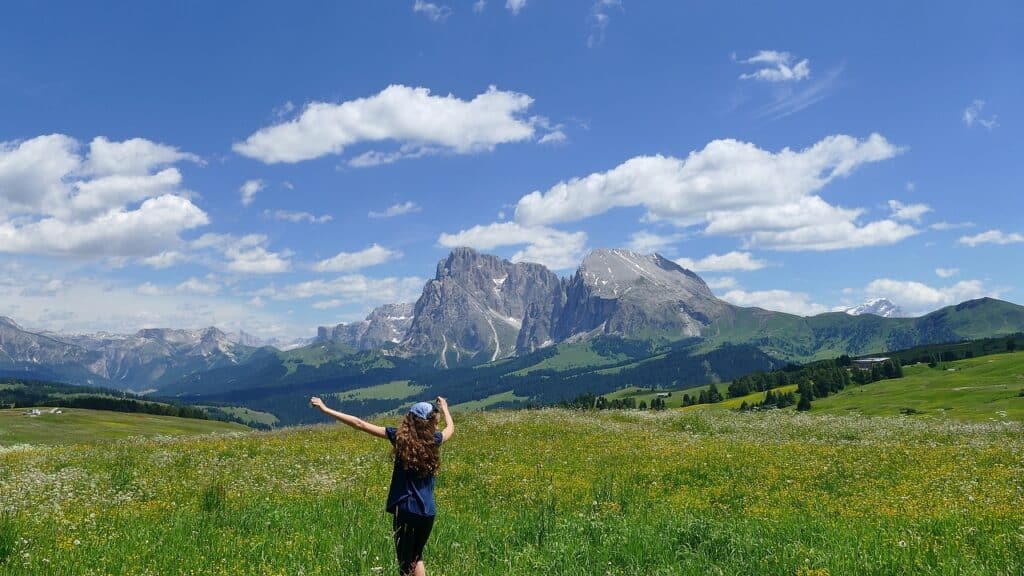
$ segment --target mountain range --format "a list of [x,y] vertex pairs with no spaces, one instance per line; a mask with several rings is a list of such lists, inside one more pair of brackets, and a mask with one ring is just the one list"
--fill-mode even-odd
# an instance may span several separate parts
[[[281,351],[244,333],[229,335],[214,327],[199,330],[145,329],[131,335],[34,333],[21,328],[14,320],[0,317],[0,373],[145,392],[195,394],[214,381],[218,390],[281,385],[300,377],[305,382],[359,374],[359,367],[410,365],[428,369],[451,369],[499,362],[608,338],[637,343],[632,348],[654,356],[684,341],[691,357],[730,348],[750,358],[752,348],[765,356],[762,364],[881,352],[918,345],[1024,332],[1024,306],[987,298],[966,302],[916,318],[904,318],[893,303],[881,299],[850,310],[804,317],[756,308],[738,307],[717,298],[698,275],[657,254],[643,255],[617,248],[591,251],[571,277],[560,277],[540,264],[509,261],[460,247],[440,261],[417,302],[389,304],[373,310],[364,321],[321,327],[312,342],[277,343]],[[704,375],[712,380],[723,375],[713,371]],[[719,365],[728,358],[717,352]]]

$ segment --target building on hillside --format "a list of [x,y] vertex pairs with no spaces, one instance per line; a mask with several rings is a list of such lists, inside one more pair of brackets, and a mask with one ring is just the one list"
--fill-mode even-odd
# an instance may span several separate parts
[[874,366],[883,364],[891,359],[888,357],[869,357],[871,358],[852,359],[852,367],[862,370],[871,370]]

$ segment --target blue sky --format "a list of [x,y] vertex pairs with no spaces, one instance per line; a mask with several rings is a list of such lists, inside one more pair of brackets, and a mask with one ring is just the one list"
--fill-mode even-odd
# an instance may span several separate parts
[[0,312],[34,329],[125,332],[148,326],[199,327],[212,324],[269,337],[310,336],[317,326],[359,319],[376,304],[413,300],[451,246],[468,245],[509,258],[544,262],[565,276],[594,247],[627,247],[664,254],[701,273],[719,295],[735,303],[810,314],[885,296],[915,314],[985,294],[1020,302],[1024,235],[1019,167],[1023,156],[1020,103],[1024,101],[1024,10],[1015,3],[808,3],[786,9],[746,3],[508,0],[387,2],[107,3],[99,9],[78,3],[36,2],[4,7],[0,24]]

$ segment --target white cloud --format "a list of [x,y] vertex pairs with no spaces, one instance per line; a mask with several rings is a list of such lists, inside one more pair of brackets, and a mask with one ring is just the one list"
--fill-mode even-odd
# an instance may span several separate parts
[[315,302],[311,306],[316,309],[322,310],[327,309],[337,308],[342,306],[346,303],[342,300],[338,299],[330,299],[332,300],[327,300]]
[[969,228],[976,226],[973,222],[969,222],[951,223],[943,221],[930,225],[931,229],[942,231],[958,229]]
[[476,13],[481,13],[485,10],[486,6],[486,0],[476,0],[473,5],[473,11]]
[[565,133],[560,129],[556,129],[543,135],[538,141],[539,144],[560,144],[565,143],[568,139]]
[[611,11],[614,9],[622,9],[622,4],[621,0],[595,0],[592,6],[588,19],[590,23],[590,30],[587,41],[587,45],[592,48],[603,43],[605,39],[607,29],[611,19]]
[[944,268],[940,267],[935,269],[936,275],[942,278],[949,278],[954,276],[959,273],[959,268]]
[[241,197],[241,202],[243,206],[249,206],[254,200],[256,194],[265,188],[265,183],[261,180],[255,179],[246,181],[239,189]]
[[333,216],[328,214],[317,216],[311,213],[303,211],[298,211],[276,210],[275,211],[265,210],[264,216],[278,220],[296,223],[307,222],[313,224],[325,223],[333,220]]
[[722,299],[738,306],[747,307],[758,307],[763,309],[784,312],[804,316],[810,316],[830,311],[828,307],[814,302],[807,293],[784,290],[745,291],[738,289],[733,289],[723,295]]
[[1004,245],[1024,242],[1024,235],[1017,233],[1005,233],[1000,230],[994,229],[971,236],[964,236],[959,239],[959,243],[972,247],[976,247],[982,244],[991,244]]
[[660,252],[671,251],[672,245],[682,240],[685,236],[679,233],[669,234],[658,234],[643,230],[632,234],[629,241],[625,246],[630,250],[645,254]]
[[925,204],[904,204],[896,200],[889,200],[888,204],[892,212],[892,217],[898,220],[911,221],[920,223],[922,216],[928,212],[932,211],[931,207]]
[[168,146],[140,139],[112,142],[100,137],[94,139],[83,154],[79,142],[67,136],[54,134],[19,142],[0,142],[0,252],[48,254],[87,257],[140,257],[154,255],[178,245],[182,231],[208,224],[208,216],[190,201],[191,192],[181,187],[182,173],[170,164],[184,161],[201,162],[197,157]]
[[[251,333],[263,335],[297,336],[310,334],[314,327],[294,325],[273,315],[255,310],[253,304],[223,296],[223,290],[215,295],[209,290],[197,292],[185,288],[178,290],[176,285],[160,286],[151,282],[123,284],[88,276],[79,276],[68,270],[59,272],[65,281],[59,295],[48,294],[43,288],[52,281],[28,269],[21,269],[16,287],[6,285],[0,272],[0,298],[5,314],[34,329],[88,333],[103,331],[115,333],[133,333],[142,328],[165,327],[196,329],[215,325],[227,331],[242,329]],[[211,280],[197,279],[202,284]]]
[[675,261],[679,265],[696,272],[715,272],[732,270],[747,271],[757,270],[763,268],[768,264],[765,260],[755,258],[748,252],[732,251],[721,255],[711,254],[696,261],[689,258],[680,258]]
[[835,179],[849,176],[859,166],[891,158],[902,151],[880,135],[874,134],[863,140],[843,135],[830,136],[803,150],[795,151],[787,148],[775,153],[735,140],[716,140],[684,159],[661,156],[636,156],[610,170],[558,183],[545,192],[535,191],[521,198],[516,207],[516,221],[525,228],[588,218],[616,208],[641,206],[647,210],[647,221],[668,221],[682,227],[705,224],[705,234],[742,236],[748,245],[783,250],[825,250],[891,244],[918,232],[914,227],[888,219],[861,224],[862,209],[846,209],[829,204],[815,194]]
[[213,266],[223,266],[229,271],[247,274],[270,274],[288,272],[291,268],[291,251],[273,252],[266,249],[267,236],[258,234],[251,234],[239,237],[228,234],[207,233],[201,236],[190,244],[194,250],[213,250],[221,253],[227,264],[214,263]]
[[145,282],[136,288],[135,292],[141,295],[152,296],[156,296],[164,294],[164,290],[150,282]]
[[185,254],[173,250],[169,250],[158,254],[140,259],[140,263],[158,269],[168,268],[177,264],[186,262],[189,258]]
[[884,298],[898,302],[904,307],[916,314],[928,312],[947,305],[957,304],[961,302],[986,296],[998,297],[1000,291],[986,288],[980,280],[966,280],[958,282],[952,286],[940,287],[933,287],[920,282],[883,278],[872,281],[865,289],[866,296]]
[[382,211],[371,211],[368,213],[368,217],[373,218],[388,218],[411,213],[419,212],[423,209],[413,201],[408,201],[396,204],[395,204]]
[[210,279],[204,280],[194,277],[192,277],[177,285],[176,290],[180,292],[184,292],[207,295],[214,295],[221,291],[221,285]]
[[716,291],[725,290],[740,289],[740,286],[738,282],[734,277],[728,276],[713,278],[706,278],[705,281],[709,288]]
[[270,287],[260,291],[260,296],[267,296],[276,300],[307,299],[317,297],[324,297],[339,300],[338,305],[363,304],[377,305],[387,303],[415,301],[419,296],[425,283],[425,279],[413,277],[404,277],[371,278],[360,274],[342,275],[334,280],[313,280],[284,286],[280,288]]
[[514,262],[526,261],[540,263],[555,270],[561,270],[576,267],[582,258],[587,238],[585,232],[566,232],[543,226],[526,227],[514,222],[503,222],[486,225],[478,225],[454,234],[443,233],[438,240],[439,245],[450,248],[466,246],[485,251],[504,246],[513,246],[526,245],[523,249],[515,253],[510,260]]
[[739,62],[743,64],[766,65],[751,73],[740,74],[740,79],[749,79],[772,82],[796,82],[808,78],[810,74],[809,59],[804,59],[793,64],[794,57],[789,53],[767,50],[762,50],[757,55]]
[[310,103],[296,119],[261,129],[233,147],[240,154],[269,163],[292,163],[344,152],[345,148],[360,143],[393,141],[403,145],[397,152],[370,152],[362,155],[361,165],[373,165],[393,161],[399,158],[441,151],[458,154],[466,154],[492,150],[499,144],[532,140],[536,135],[535,119],[523,116],[534,100],[528,95],[500,90],[492,86],[471,100],[462,100],[452,95],[442,96],[432,95],[429,89],[392,85],[375,95],[336,104],[321,102]]
[[984,100],[976,99],[962,112],[962,120],[967,127],[973,127],[976,123],[990,131],[999,126],[997,116],[993,115],[986,117],[981,116],[986,103]]
[[505,8],[516,16],[525,6],[528,0],[506,0]]
[[446,5],[439,5],[434,3],[421,0],[415,0],[413,7],[413,12],[421,13],[434,22],[443,22],[449,17],[452,11],[450,7]]
[[762,119],[777,120],[791,115],[806,109],[823,100],[831,94],[839,83],[844,69],[843,64],[827,70],[814,81],[805,84],[800,83],[804,87],[798,90],[794,89],[797,83],[773,84],[774,99],[754,112],[756,117]]
[[373,245],[359,252],[341,252],[331,258],[323,260],[314,265],[314,270],[321,272],[349,272],[376,265],[401,257],[401,252],[388,249],[377,244]]

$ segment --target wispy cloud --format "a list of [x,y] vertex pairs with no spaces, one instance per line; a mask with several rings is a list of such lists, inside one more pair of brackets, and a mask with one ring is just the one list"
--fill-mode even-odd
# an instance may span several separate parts
[[967,127],[972,127],[976,124],[981,126],[990,131],[999,126],[996,115],[991,115],[987,117],[981,116],[986,104],[985,100],[976,99],[962,112],[962,120]]
[[747,59],[737,61],[742,64],[762,66],[753,72],[740,74],[739,78],[745,80],[754,80],[772,82],[798,82],[808,78],[811,73],[809,59],[805,58],[793,64],[795,59],[790,53],[770,50],[762,50],[756,55]]
[[419,212],[423,209],[419,205],[412,201],[408,201],[396,204],[395,204],[382,211],[370,211],[367,215],[371,218],[388,218],[411,213]]
[[307,222],[313,224],[325,223],[333,220],[333,216],[326,214],[318,216],[308,212],[300,211],[274,210],[275,211],[265,210],[263,214],[268,218],[295,223]]
[[990,244],[1003,245],[1019,243],[1024,243],[1024,235],[1017,233],[1005,233],[1000,230],[994,229],[971,236],[964,236],[959,239],[959,243],[972,247],[976,247],[983,244]]
[[245,182],[239,189],[241,197],[241,202],[243,206],[249,206],[254,200],[256,194],[265,188],[265,184],[262,180],[254,179]]
[[611,12],[616,9],[622,10],[622,4],[621,0],[596,0],[592,6],[588,19],[590,23],[590,32],[588,36],[587,43],[588,47],[594,47],[603,43],[605,39],[606,31],[611,19]]
[[415,0],[413,7],[413,12],[420,13],[424,15],[433,22],[443,22],[450,16],[452,11],[450,7],[446,5],[440,5],[430,2],[426,2],[422,0]]
[[787,85],[777,91],[774,100],[756,111],[755,116],[762,119],[777,120],[791,115],[806,109],[823,100],[832,94],[844,69],[843,64],[829,70],[816,80],[805,85],[802,89],[796,90],[791,85]]

